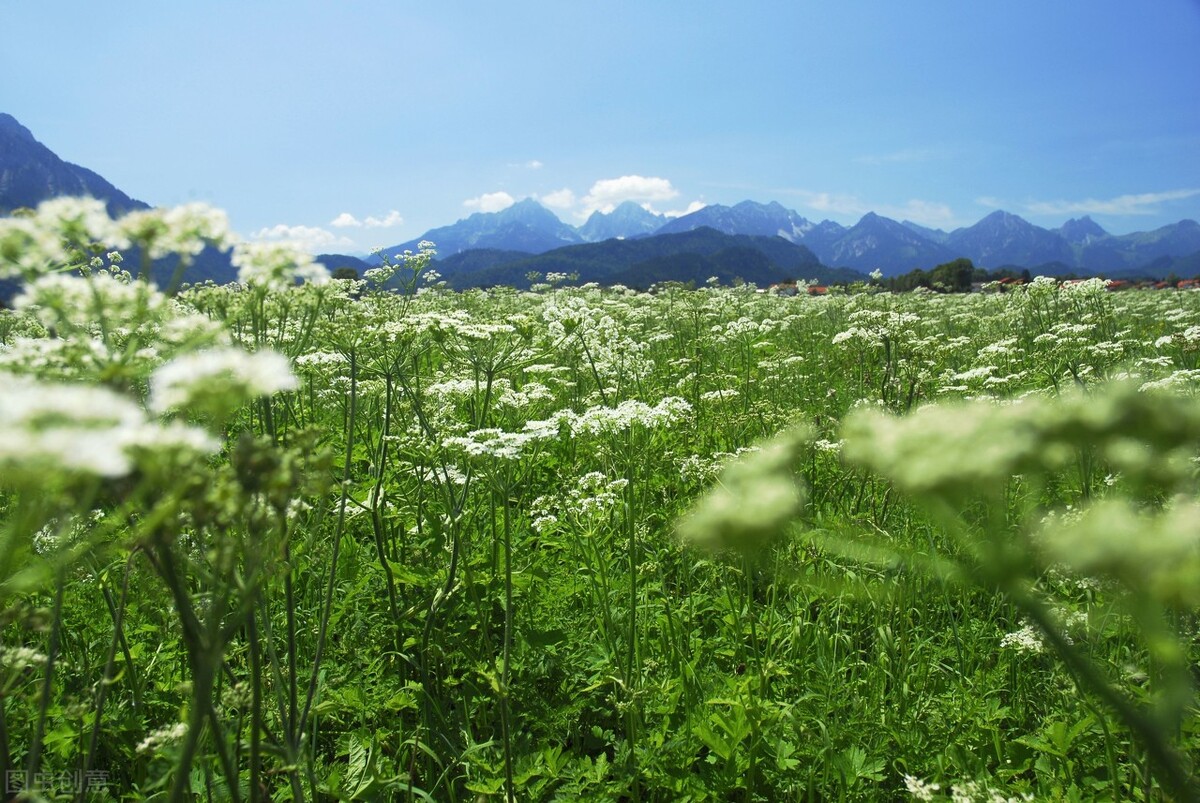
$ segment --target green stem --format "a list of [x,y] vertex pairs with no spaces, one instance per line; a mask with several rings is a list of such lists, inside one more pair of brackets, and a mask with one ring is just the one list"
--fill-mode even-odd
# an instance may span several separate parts
[[356,352],[352,349],[349,354],[350,366],[350,408],[347,416],[345,462],[340,492],[339,515],[334,537],[328,580],[322,610],[314,659],[304,707],[296,734],[305,730],[314,703],[332,608],[341,543],[345,529],[346,509],[353,456],[353,434],[357,408],[357,371]]
[[500,691],[502,735],[505,769],[505,782],[508,802],[514,803],[515,799],[511,736],[511,716],[509,702],[510,663],[512,639],[513,606],[511,511],[508,489],[503,494],[503,510],[505,569],[505,604]]
[[261,768],[262,691],[261,664],[261,646],[259,641],[254,612],[250,611],[246,618],[251,689],[251,712],[249,756],[249,795],[250,803],[258,803],[262,795]]
[[38,775],[42,745],[52,689],[53,672],[56,666],[61,630],[62,607],[65,585],[65,572],[60,567],[56,580],[56,587],[49,646],[39,705],[38,718],[28,757],[27,774],[30,781]]
[[[102,588],[110,609],[113,613],[113,637],[110,644],[102,677],[98,687],[94,709],[94,720],[83,769],[85,775],[93,768],[96,757],[108,688],[114,682],[114,675],[116,652],[122,640],[122,626],[127,600],[131,563],[127,561],[119,603],[114,606],[110,599],[111,595],[106,583],[102,583]],[[126,671],[133,671],[131,666]]]

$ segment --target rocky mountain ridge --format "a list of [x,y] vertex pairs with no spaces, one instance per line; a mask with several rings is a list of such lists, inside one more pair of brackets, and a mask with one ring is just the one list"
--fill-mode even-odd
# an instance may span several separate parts
[[[1113,236],[1088,217],[1069,220],[1057,229],[1046,229],[1000,209],[970,226],[946,232],[907,221],[899,222],[872,212],[866,214],[850,228],[829,220],[813,222],[775,202],[744,201],[733,206],[713,204],[686,215],[665,220],[628,201],[608,214],[595,211],[584,225],[574,230],[533,199],[526,199],[500,212],[479,213],[386,250],[414,249],[421,239],[435,242],[441,260],[470,249],[491,249],[535,254],[609,238],[625,239],[681,233],[707,227],[728,235],[774,236],[810,249],[825,266],[849,268],[863,272],[879,269],[887,277],[965,257],[981,268],[1017,267],[1057,274],[1072,272],[1093,274],[1138,272],[1157,260],[1186,258],[1200,251],[1200,224],[1187,219],[1150,231]],[[651,228],[655,220],[664,220],[657,228]]]

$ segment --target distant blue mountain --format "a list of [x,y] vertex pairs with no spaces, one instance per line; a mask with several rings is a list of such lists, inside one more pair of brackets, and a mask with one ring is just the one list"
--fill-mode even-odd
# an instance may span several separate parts
[[779,236],[791,242],[801,242],[807,233],[814,228],[814,224],[776,202],[762,204],[751,201],[744,201],[732,207],[717,204],[709,205],[689,214],[678,217],[664,224],[657,232],[662,234],[684,232],[703,227],[708,227],[727,234],[737,234]]
[[60,196],[87,196],[105,201],[110,216],[116,217],[130,211],[149,208],[148,204],[132,198],[92,171],[65,161],[35,139],[31,132],[10,115],[0,112],[0,215],[8,214],[15,209],[24,207],[35,208],[43,201]]
[[927,269],[952,260],[957,256],[952,250],[925,238],[898,222],[869,212],[854,226],[844,232],[823,249],[822,260],[827,265],[843,266],[866,272],[878,269],[887,277],[905,273],[917,268]]
[[1089,217],[1085,216],[1079,219],[1070,219],[1055,231],[1072,246],[1085,246],[1104,239],[1111,235]]
[[[409,250],[416,251],[419,242],[427,240],[435,243],[440,259],[465,251],[479,248],[539,253],[567,245],[581,243],[585,240],[574,228],[564,223],[535,200],[530,198],[516,203],[498,212],[473,214],[450,225],[430,230],[419,238],[384,249],[384,253],[391,254]],[[371,261],[379,262],[379,257],[374,257]]]
[[945,244],[955,255],[970,258],[977,267],[992,268],[1008,265],[1033,266],[1055,262],[1076,266],[1078,261],[1071,245],[1061,234],[1036,226],[1013,214],[997,210],[970,227],[957,229],[949,235]]
[[632,201],[625,201],[608,213],[594,212],[583,225],[578,228],[578,233],[585,242],[597,242],[614,238],[623,239],[649,235],[660,230],[667,219],[662,215],[653,213]]
[[[460,288],[500,285],[529,286],[529,273],[575,273],[580,282],[618,283],[643,288],[662,281],[690,282],[700,285],[714,275],[724,284],[740,279],[763,286],[788,280],[849,281],[865,278],[860,272],[826,269],[809,249],[776,236],[726,234],[707,227],[687,231],[569,246],[547,252],[506,258],[502,252],[465,252],[438,263],[438,268],[453,287]],[[472,254],[487,254],[489,258],[467,261]]]
[[[1134,261],[1151,260],[1167,257],[1182,256],[1200,250],[1200,224],[1193,220],[1187,219],[1147,232],[1137,232],[1109,238],[1119,244],[1121,248],[1132,255]],[[1108,242],[1102,239],[1101,243]]]
[[436,243],[441,259],[482,249],[485,254],[466,260],[475,266],[505,264],[512,261],[496,252],[544,253],[566,245],[615,238],[632,238],[684,233],[706,227],[725,234],[775,237],[807,247],[823,265],[866,271],[878,269],[889,277],[918,268],[927,269],[963,256],[981,268],[1018,267],[1080,273],[1135,272],[1155,260],[1186,257],[1200,250],[1200,226],[1189,219],[1152,231],[1113,237],[1088,217],[1069,221],[1057,230],[1044,229],[1006,211],[993,212],[974,225],[947,232],[906,221],[901,223],[870,212],[850,229],[830,220],[814,223],[777,203],[742,202],[732,206],[713,204],[683,216],[665,220],[628,201],[609,214],[595,213],[582,227],[572,229],[531,198],[497,213],[474,215],[451,226],[433,230],[395,249],[414,248],[421,238]]
[[902,220],[901,224],[912,231],[930,241],[940,244],[944,244],[949,237],[948,233],[940,229],[929,228],[908,220]]

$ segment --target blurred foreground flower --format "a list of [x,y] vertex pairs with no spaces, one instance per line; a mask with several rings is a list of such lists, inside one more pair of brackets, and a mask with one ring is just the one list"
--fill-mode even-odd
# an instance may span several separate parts
[[49,474],[60,473],[83,474],[110,478],[124,476],[131,471],[140,450],[185,450],[207,452],[216,451],[218,444],[201,430],[175,423],[165,425],[148,420],[144,411],[132,400],[104,388],[34,381],[23,377],[5,376],[0,383],[0,468],[8,481],[35,481]]
[[810,440],[808,430],[797,429],[788,432],[753,452],[748,452],[728,465],[720,475],[716,484],[678,525],[678,534],[686,542],[715,551],[730,549],[741,552],[750,552],[762,547],[798,517],[806,500],[806,492],[793,468],[801,447]]
[[847,419],[843,429],[845,459],[880,473],[905,491],[957,504],[968,498],[1001,495],[1009,478],[1019,474],[1028,477],[1046,476],[1077,464],[1081,451],[1088,451],[1126,478],[1134,489],[1153,496],[1176,489],[1191,479],[1196,446],[1200,445],[1200,406],[1187,397],[1163,393],[1141,393],[1133,384],[1113,384],[1091,393],[1074,393],[1046,399],[1033,398],[1000,404],[985,401],[929,405],[900,418],[872,410],[856,412]]
[[324,265],[313,260],[312,256],[299,246],[289,243],[256,242],[252,243],[239,243],[234,246],[231,260],[234,266],[238,268],[238,281],[247,286],[278,290],[285,289],[300,280],[318,284],[329,281],[329,274]]
[[158,368],[151,376],[149,405],[156,413],[190,408],[220,416],[226,414],[251,399],[297,388],[297,382],[286,357],[271,351],[248,352],[235,348],[221,348],[184,355]]

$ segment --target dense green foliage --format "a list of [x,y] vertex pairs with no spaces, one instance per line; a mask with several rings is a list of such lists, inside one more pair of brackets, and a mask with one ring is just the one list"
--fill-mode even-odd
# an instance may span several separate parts
[[[78,277],[39,268],[58,254],[29,224],[0,233],[0,255],[19,267],[27,290],[0,319],[0,762],[56,800],[74,797],[62,779],[93,780],[89,799],[337,800],[891,800],[957,787],[958,799],[1183,799],[1200,740],[1190,669],[1197,659],[1196,472],[1200,293],[1106,293],[1100,281],[1065,287],[1043,279],[1007,294],[864,293],[782,297],[747,286],[639,293],[549,284],[458,293],[419,284],[430,257],[415,254],[354,280],[296,283],[286,255],[247,252],[240,285],[195,287],[170,300],[101,259]],[[59,237],[101,239],[81,216],[41,214]],[[200,241],[220,238],[190,217],[173,223]]]

